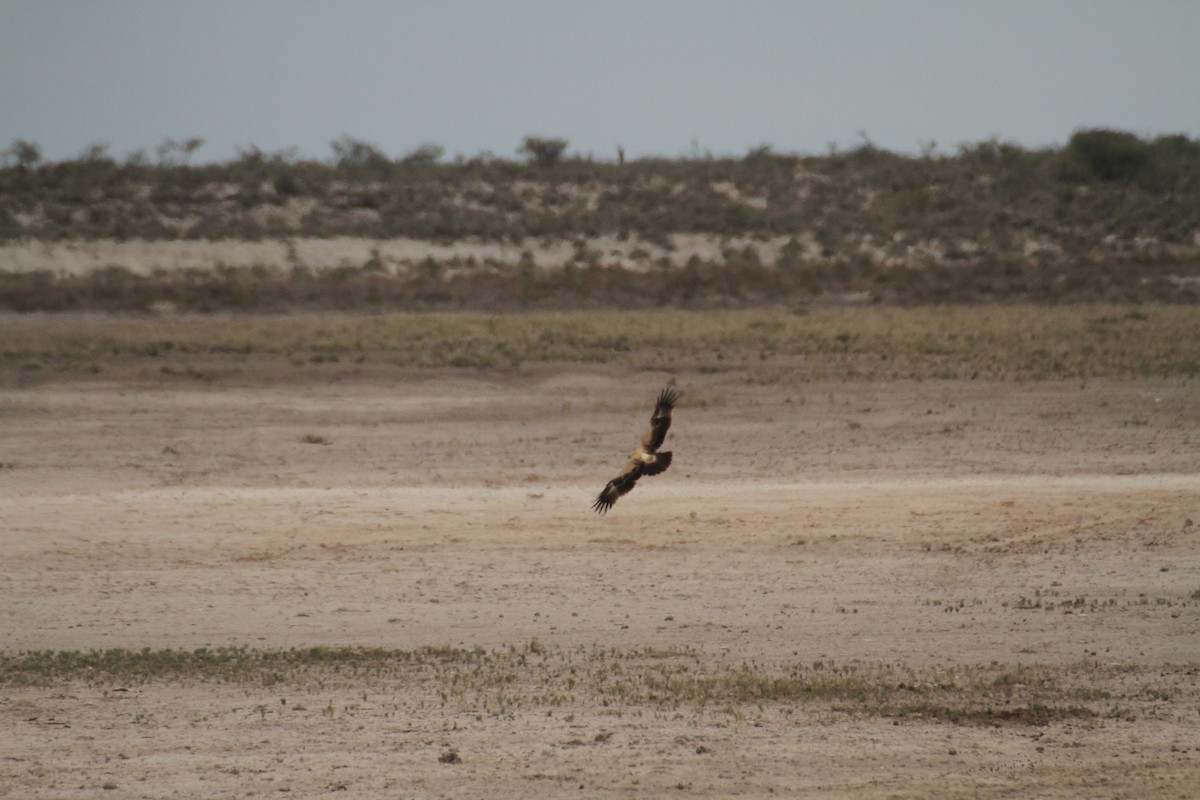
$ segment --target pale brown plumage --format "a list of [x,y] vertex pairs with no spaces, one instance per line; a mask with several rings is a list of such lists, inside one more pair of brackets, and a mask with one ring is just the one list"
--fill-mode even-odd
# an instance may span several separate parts
[[611,508],[618,498],[631,490],[640,477],[657,475],[668,468],[672,459],[672,452],[658,452],[664,441],[671,423],[671,412],[679,394],[673,387],[667,387],[660,392],[649,427],[641,440],[639,447],[632,452],[626,465],[618,476],[609,481],[592,506],[595,511],[604,514]]

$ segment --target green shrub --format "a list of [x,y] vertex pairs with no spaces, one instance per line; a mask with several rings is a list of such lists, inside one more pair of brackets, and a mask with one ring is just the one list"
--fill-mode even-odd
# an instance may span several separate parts
[[444,153],[444,149],[440,146],[435,144],[423,144],[406,155],[401,159],[401,163],[408,166],[426,167],[435,165],[442,157]]
[[1067,146],[1067,156],[1083,166],[1093,176],[1106,181],[1131,180],[1150,163],[1150,147],[1133,133],[1106,129],[1079,130],[1071,136]]
[[386,156],[375,146],[366,142],[352,138],[347,134],[330,143],[333,151],[335,164],[342,168],[377,168],[390,163]]
[[40,146],[33,142],[21,139],[13,140],[9,148],[3,154],[5,164],[14,163],[18,169],[27,170],[36,167],[42,160],[42,154]]
[[546,138],[531,136],[526,136],[517,152],[528,156],[533,163],[539,166],[545,167],[557,165],[568,144],[567,140],[559,138]]

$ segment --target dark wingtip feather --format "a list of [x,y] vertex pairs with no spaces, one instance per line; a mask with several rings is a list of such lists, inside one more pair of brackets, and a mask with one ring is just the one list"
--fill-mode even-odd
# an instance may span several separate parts
[[679,392],[675,388],[668,386],[661,391],[658,397],[657,404],[660,407],[664,407],[668,409],[672,409],[679,396]]
[[606,514],[608,510],[612,507],[614,501],[606,499],[603,494],[597,498],[591,508],[597,513],[602,514]]

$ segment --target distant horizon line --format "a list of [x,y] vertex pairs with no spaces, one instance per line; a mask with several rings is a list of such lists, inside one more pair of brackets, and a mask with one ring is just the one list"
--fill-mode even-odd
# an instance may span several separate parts
[[[121,156],[112,152],[112,145],[101,140],[86,144],[73,156],[49,157],[41,153],[41,145],[33,138],[15,137],[0,152],[5,167],[21,145],[32,145],[38,152],[37,164],[71,163],[107,159],[119,164],[153,166],[202,166],[236,162],[255,157],[292,163],[338,163],[338,143],[366,146],[371,157],[397,163],[412,159],[432,165],[448,166],[480,162],[524,163],[532,159],[521,154],[522,145],[513,146],[511,156],[484,147],[469,155],[460,151],[448,156],[443,146],[429,140],[394,156],[370,140],[345,133],[328,142],[330,152],[323,156],[307,155],[297,144],[267,150],[252,142],[244,146],[233,145],[234,153],[226,157],[192,157],[209,142],[203,137],[165,138],[156,145],[135,147]],[[1072,136],[1080,132],[1101,131],[1131,135],[1146,143],[1174,136],[1200,142],[1200,137],[1184,132],[1162,132],[1146,133],[1119,127],[1085,125],[1074,128],[1064,140],[1046,144],[1028,145],[1017,139],[995,135],[980,139],[962,141],[946,148],[933,138],[918,142],[912,150],[879,145],[863,130],[856,132],[857,140],[851,144],[831,141],[822,150],[782,149],[767,140],[743,147],[741,152],[723,152],[700,147],[696,138],[689,149],[674,155],[652,152],[631,153],[619,142],[611,146],[609,155],[597,155],[594,150],[563,151],[560,160],[618,164],[624,161],[710,161],[737,160],[756,157],[803,158],[830,157],[858,151],[867,148],[896,155],[924,157],[953,157],[961,154],[963,149],[985,144],[1009,146],[1032,152],[1060,149],[1067,146]],[[530,134],[524,138],[563,142],[569,148],[571,140],[564,136],[543,136]]]

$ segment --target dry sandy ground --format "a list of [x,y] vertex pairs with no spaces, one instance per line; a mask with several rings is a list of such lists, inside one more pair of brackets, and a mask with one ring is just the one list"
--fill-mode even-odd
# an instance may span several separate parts
[[[164,680],[120,687],[77,681],[30,687],[0,682],[0,797],[526,797],[530,796],[1087,797],[1195,797],[1200,795],[1200,523],[1200,457],[1200,403],[1195,386],[1178,380],[1005,383],[955,381],[750,385],[738,374],[677,374],[684,395],[668,442],[676,463],[597,517],[588,506],[640,434],[665,375],[610,367],[536,367],[516,371],[362,372],[334,367],[179,365],[177,370],[117,365],[96,377],[8,378],[0,393],[0,640],[3,650],[326,645],[508,647],[692,648],[705,664],[886,663],[923,667],[984,664],[1115,665],[1146,694],[1128,713],[1039,725],[985,726],[832,711],[819,705],[772,703],[732,709],[607,708],[595,703],[484,714],[467,702],[437,702],[426,686],[362,679],[324,684],[263,686]],[[451,748],[462,763],[438,761]]]

